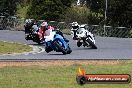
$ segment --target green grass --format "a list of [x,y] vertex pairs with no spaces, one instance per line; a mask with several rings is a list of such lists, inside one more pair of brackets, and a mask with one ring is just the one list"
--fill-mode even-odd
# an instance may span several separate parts
[[[78,65],[74,64],[75,65],[67,66],[50,66],[46,67],[42,66],[37,66],[19,67],[8,67],[0,68],[0,88],[132,88],[132,83],[128,84],[86,84],[82,86],[77,84],[75,79],[78,72]],[[96,64],[83,65],[83,66],[85,69],[87,74],[123,74],[128,74],[132,75],[132,63],[121,63],[119,64],[113,64],[115,65],[109,64],[105,65],[107,64],[102,65],[98,64],[94,65]]]
[[5,54],[18,53],[27,52],[32,50],[32,48],[27,45],[19,44],[15,43],[11,43],[5,42],[0,41],[0,54]]

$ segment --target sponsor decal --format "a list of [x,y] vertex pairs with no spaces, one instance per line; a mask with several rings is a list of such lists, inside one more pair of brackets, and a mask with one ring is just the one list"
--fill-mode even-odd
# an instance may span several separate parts
[[82,85],[88,83],[122,83],[120,84],[124,83],[122,84],[126,83],[130,83],[131,79],[131,76],[128,74],[86,74],[85,70],[81,67],[79,67],[79,72],[76,77],[76,80],[78,84]]

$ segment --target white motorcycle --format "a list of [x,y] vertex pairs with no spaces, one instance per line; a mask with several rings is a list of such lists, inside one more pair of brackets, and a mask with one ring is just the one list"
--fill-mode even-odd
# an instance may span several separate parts
[[73,40],[77,40],[77,45],[79,48],[82,44],[85,48],[85,46],[90,47],[93,49],[97,49],[97,46],[95,44],[95,40],[94,35],[90,32],[88,30],[88,26],[86,24],[80,25],[76,24],[77,22],[74,24],[73,22],[71,31],[73,36]]

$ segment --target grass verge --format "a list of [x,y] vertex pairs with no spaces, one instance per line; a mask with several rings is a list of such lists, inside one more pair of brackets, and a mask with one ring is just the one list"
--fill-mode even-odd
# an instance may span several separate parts
[[[58,61],[58,65],[57,66],[57,61],[41,61],[39,62],[0,62],[1,66],[2,64],[6,64],[6,66],[0,68],[0,88],[132,88],[132,83],[128,84],[86,84],[83,86],[78,85],[76,82],[76,75],[78,72],[78,68],[81,64],[85,69],[87,74],[92,74],[128,74],[132,75],[132,61],[125,62],[127,61],[119,62],[112,62],[105,63],[105,60],[101,65],[101,62],[99,61],[81,61]],[[48,63],[47,65],[42,65],[45,64]]]
[[32,50],[32,48],[27,45],[19,44],[15,43],[11,43],[5,42],[0,41],[0,55],[3,54],[8,54],[17,53],[28,52]]

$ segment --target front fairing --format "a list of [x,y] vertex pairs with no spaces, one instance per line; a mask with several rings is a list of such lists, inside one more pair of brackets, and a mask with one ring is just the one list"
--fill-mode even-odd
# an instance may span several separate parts
[[59,43],[60,45],[61,46],[65,48],[66,50],[68,46],[67,43],[61,35],[57,34],[54,36],[54,40],[52,41],[55,41]]
[[54,42],[56,42],[65,49],[69,48],[68,47],[68,44],[67,44],[62,36],[58,34],[55,34],[52,40],[45,42],[45,47],[49,47],[50,46],[54,51],[61,52],[54,44]]
[[82,38],[87,36],[87,32],[89,32],[83,28],[81,28],[77,30],[76,34],[78,38]]

